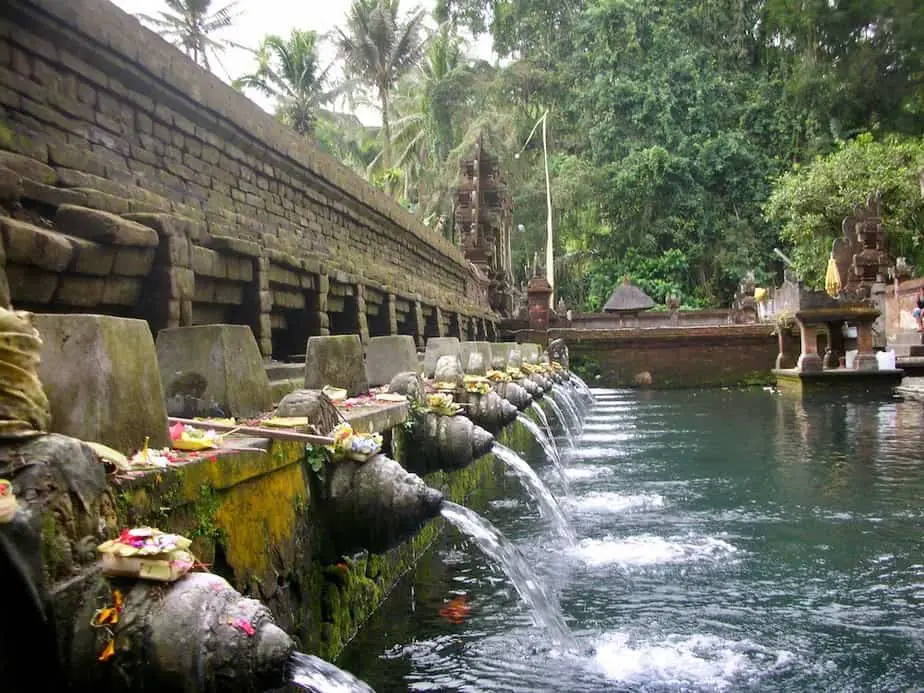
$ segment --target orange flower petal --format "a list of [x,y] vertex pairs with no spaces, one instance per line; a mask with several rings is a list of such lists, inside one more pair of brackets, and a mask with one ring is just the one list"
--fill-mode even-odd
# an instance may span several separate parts
[[98,661],[103,662],[107,661],[114,656],[115,652],[115,643],[114,639],[110,640],[105,648],[98,658]]

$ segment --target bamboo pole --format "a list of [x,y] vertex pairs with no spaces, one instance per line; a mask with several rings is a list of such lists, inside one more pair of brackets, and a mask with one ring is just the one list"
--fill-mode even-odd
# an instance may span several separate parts
[[172,417],[168,417],[168,421],[171,425],[179,423],[200,428],[206,428],[220,432],[232,432],[280,440],[295,441],[309,443],[315,445],[329,445],[335,442],[332,437],[301,433],[289,430],[235,425],[210,422],[206,420],[202,421]]

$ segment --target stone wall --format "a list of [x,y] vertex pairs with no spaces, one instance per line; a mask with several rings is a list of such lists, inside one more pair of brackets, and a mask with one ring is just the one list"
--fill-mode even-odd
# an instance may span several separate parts
[[[778,351],[778,344],[771,325],[727,325],[714,327],[595,330],[550,329],[547,333],[520,332],[516,336],[518,341],[543,342],[560,338],[568,345],[572,368],[587,378],[590,386],[623,387],[641,384],[657,388],[727,386],[771,381],[771,373]],[[636,378],[643,373],[650,374],[650,381]]]
[[9,292],[16,307],[44,312],[92,312],[145,318],[154,332],[165,327],[222,322],[251,325],[264,355],[287,356],[302,353],[308,336],[350,333],[363,337],[409,333],[421,343],[425,337],[452,334],[467,338],[493,338],[496,315],[487,307],[486,288],[457,249],[390,199],[302,139],[106,0],[7,0],[0,23],[0,207],[5,265]]
[[885,295],[885,328],[889,340],[894,340],[901,331],[917,330],[917,325],[911,313],[916,306],[918,292],[924,284],[924,278],[915,278],[888,286]]

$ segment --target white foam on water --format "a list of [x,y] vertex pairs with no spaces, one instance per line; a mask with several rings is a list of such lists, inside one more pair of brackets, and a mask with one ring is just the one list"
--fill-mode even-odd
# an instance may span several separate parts
[[565,500],[578,512],[593,513],[622,513],[634,511],[655,509],[664,507],[664,498],[659,494],[623,494],[612,492],[592,492],[583,496],[570,498]]
[[[609,431],[600,433],[588,432],[584,432],[580,437],[581,444],[591,442],[591,443],[622,442],[638,439],[641,435],[634,431]],[[647,431],[645,437],[650,435]]]
[[654,642],[649,636],[634,639],[629,633],[615,632],[603,635],[595,650],[594,663],[608,679],[624,684],[642,685],[648,684],[676,686],[686,689],[724,691],[739,686],[747,680],[790,666],[794,659],[793,653],[785,651],[772,651],[748,641],[734,641],[711,635],[669,635]]
[[580,459],[606,459],[611,460],[614,458],[625,456],[628,452],[625,446],[582,446],[568,451],[567,457],[569,461]]
[[489,503],[490,507],[495,508],[508,509],[515,508],[521,505],[520,500],[513,498],[504,498],[490,501]]
[[583,480],[613,475],[613,469],[610,467],[596,466],[586,466],[565,468],[565,472],[569,480]]
[[590,567],[598,567],[612,565],[631,567],[687,563],[718,560],[739,551],[736,547],[720,539],[713,537],[691,537],[679,539],[666,539],[652,535],[641,535],[620,539],[609,538],[601,539],[583,539],[573,550],[577,558]]
[[634,424],[627,424],[624,422],[616,422],[611,419],[605,420],[594,420],[589,418],[584,421],[583,430],[586,433],[592,431],[598,432],[601,431],[611,431],[617,427],[622,430],[634,430],[635,428]]

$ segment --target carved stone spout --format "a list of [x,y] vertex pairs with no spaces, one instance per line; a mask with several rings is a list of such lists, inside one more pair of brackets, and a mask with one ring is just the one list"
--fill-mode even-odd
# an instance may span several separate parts
[[466,415],[475,423],[491,432],[496,433],[506,425],[516,420],[518,411],[517,407],[502,397],[497,393],[492,391],[482,395],[467,393],[463,401],[469,405],[465,411]]
[[[113,584],[124,596],[120,617],[109,633],[87,626],[77,630],[73,642],[71,681],[90,685],[87,677],[92,677],[108,691],[237,691],[254,692],[281,687],[285,684],[287,664],[295,644],[274,622],[269,610],[257,600],[245,598],[223,579],[210,573],[191,573],[170,585],[147,581],[127,581]],[[94,613],[109,591],[105,581],[100,580],[99,600],[87,599],[75,620],[76,624],[89,624]],[[106,646],[106,641],[113,636],[115,650],[108,662],[98,663],[97,658]]]
[[430,487],[417,475],[409,472],[397,462],[383,455],[378,455],[363,463],[346,460],[332,463],[329,468],[330,478],[325,496],[318,504],[325,525],[324,536],[328,544],[324,552],[331,556],[346,555],[365,549],[376,554],[388,550],[419,531],[426,521],[439,514],[443,498],[440,492]]
[[423,416],[408,441],[409,447],[407,457],[409,466],[420,473],[427,473],[438,470],[450,470],[463,468],[490,451],[494,443],[494,436],[488,431],[463,416],[444,416],[430,412]]
[[527,391],[534,399],[541,398],[545,392],[540,385],[529,378],[522,378],[516,382]]
[[508,382],[506,383],[496,383],[494,386],[497,393],[520,411],[527,409],[533,400],[532,396],[520,385],[514,382]]

